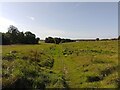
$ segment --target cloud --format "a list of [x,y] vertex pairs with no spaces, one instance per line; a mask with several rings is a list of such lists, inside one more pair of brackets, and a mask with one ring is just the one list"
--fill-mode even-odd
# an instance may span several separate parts
[[15,25],[17,24],[13,21],[3,17],[0,17],[0,32],[6,32],[9,26],[11,25]]
[[29,16],[26,17],[31,20],[35,20],[35,17]]

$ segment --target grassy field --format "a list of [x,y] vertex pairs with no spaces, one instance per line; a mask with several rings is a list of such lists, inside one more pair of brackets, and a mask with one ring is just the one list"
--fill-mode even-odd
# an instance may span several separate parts
[[117,88],[120,86],[119,83],[118,72],[118,42],[119,41],[116,40],[112,41],[85,41],[68,43],[60,44],[59,45],[55,44],[51,44],[41,43],[38,45],[7,45],[2,47],[3,52],[2,53],[3,57],[2,64],[2,76],[3,88],[23,87],[26,88]]

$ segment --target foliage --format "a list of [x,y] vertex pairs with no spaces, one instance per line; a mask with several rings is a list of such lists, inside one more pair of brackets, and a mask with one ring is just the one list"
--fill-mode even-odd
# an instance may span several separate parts
[[[58,78],[60,78],[60,76],[59,76],[55,73],[54,73],[48,69],[43,68],[39,67],[39,65],[33,62],[29,61],[19,60],[14,60],[16,61],[9,62],[7,61],[3,62],[3,90],[9,88],[9,89],[11,88],[18,89],[16,88],[32,89],[44,89],[45,87],[49,87],[50,83],[53,83],[58,85],[57,82]],[[9,64],[9,66],[5,66],[7,65],[8,62]],[[55,76],[54,78],[50,78],[54,76]]]
[[99,41],[99,38],[96,38],[97,41]]
[[119,35],[118,40],[120,40],[120,36]]
[[9,29],[8,27],[8,32],[4,33],[2,33],[2,43],[3,45],[16,44],[37,44],[39,42],[39,38],[36,38],[35,34],[34,34],[29,31],[28,31],[24,33],[19,31],[18,28],[12,25],[10,25]]
[[68,42],[74,42],[74,40],[68,39],[63,39],[55,37],[56,38],[50,37],[49,37],[45,39],[45,43],[55,43],[56,44]]
[[2,43],[3,45],[7,45],[10,44],[10,39],[8,35],[9,34],[2,33]]

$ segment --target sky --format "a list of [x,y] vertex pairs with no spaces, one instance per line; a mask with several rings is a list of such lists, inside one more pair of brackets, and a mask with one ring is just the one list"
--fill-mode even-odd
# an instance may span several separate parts
[[57,37],[74,39],[78,39],[97,38],[113,38],[118,37],[118,3],[116,2],[5,2],[7,3],[0,2],[0,32],[7,32],[7,27],[8,29],[9,25],[13,25],[17,27],[19,31],[30,31],[35,34],[36,34],[37,37],[40,37],[40,39],[45,39],[45,38],[50,36],[53,37]]

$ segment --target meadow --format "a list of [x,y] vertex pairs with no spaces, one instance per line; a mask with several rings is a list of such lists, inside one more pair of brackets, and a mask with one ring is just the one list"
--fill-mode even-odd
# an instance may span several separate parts
[[120,80],[118,76],[118,41],[116,40],[111,40],[107,41],[84,41],[67,43],[57,44],[43,43],[43,42],[37,45],[3,45],[2,48],[2,77],[3,89],[10,88],[33,88],[31,89],[37,88],[41,88],[39,89],[46,88],[119,88],[120,86]]

